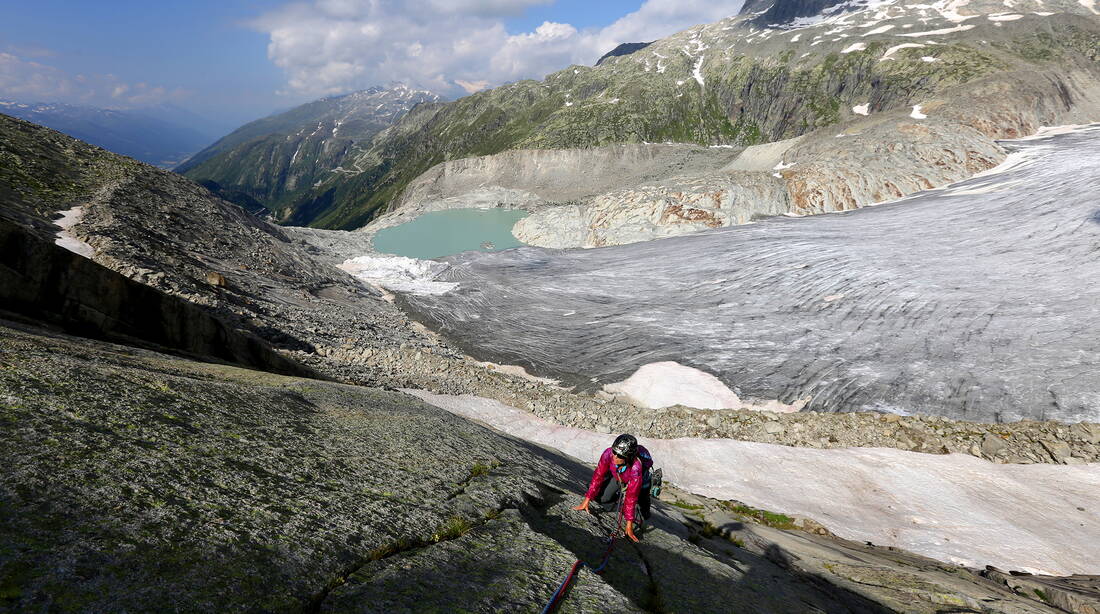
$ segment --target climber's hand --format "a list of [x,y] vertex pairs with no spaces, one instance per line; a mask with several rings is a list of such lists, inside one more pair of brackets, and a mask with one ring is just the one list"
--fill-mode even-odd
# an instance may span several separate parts
[[635,535],[633,529],[633,522],[631,521],[626,522],[625,535],[630,539],[635,542],[639,541]]
[[580,511],[588,511],[590,499],[586,497],[581,504],[572,508],[573,510]]

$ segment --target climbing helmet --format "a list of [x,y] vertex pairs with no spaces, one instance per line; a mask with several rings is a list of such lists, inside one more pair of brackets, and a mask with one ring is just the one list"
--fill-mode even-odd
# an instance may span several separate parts
[[611,447],[613,453],[621,458],[629,460],[633,458],[637,453],[638,443],[636,438],[629,434],[621,434],[616,439]]

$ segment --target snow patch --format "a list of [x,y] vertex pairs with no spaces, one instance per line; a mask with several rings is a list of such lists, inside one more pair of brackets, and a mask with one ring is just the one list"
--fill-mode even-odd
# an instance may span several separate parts
[[914,105],[911,112],[910,117],[914,119],[926,119],[927,115],[921,112],[921,105]]
[[692,72],[693,76],[700,86],[704,86],[705,84],[704,79],[701,72],[701,67],[703,63],[705,56],[700,56],[694,64]]
[[790,39],[790,42],[798,42],[802,34],[803,33],[799,33]]
[[879,60],[882,61],[892,59],[893,54],[902,49],[909,48],[921,48],[925,46],[924,44],[916,43],[904,43],[889,48]]
[[[1072,466],[1041,464],[996,464],[963,454],[935,455],[881,448],[813,449],[722,439],[643,439],[642,443],[652,452],[666,479],[691,492],[719,499],[736,499],[752,506],[815,519],[842,538],[903,548],[921,555],[974,567],[990,564],[1002,568],[1057,575],[1095,573],[1100,567],[1100,551],[1079,536],[1100,534],[1100,515],[1081,513],[1077,506],[1100,510],[1100,463]],[[551,446],[587,463],[593,463],[612,440],[610,435],[555,424],[495,400],[468,395],[456,396],[438,395],[420,390],[403,390],[435,406],[537,444]],[[577,483],[578,502],[585,485]]]
[[886,32],[894,28],[896,26],[889,24],[874,29],[867,32],[862,35],[867,36]]
[[52,222],[62,229],[56,233],[55,244],[81,256],[91,259],[95,252],[91,245],[76,237],[70,230],[81,222],[83,215],[83,208],[78,206],[62,212],[62,217]]
[[1100,11],[1097,7],[1097,0],[1078,0],[1079,4],[1094,14],[1100,15]]
[[550,386],[559,387],[560,381],[550,378],[539,377],[531,374],[522,366],[518,365],[514,365],[475,361],[477,365],[488,370],[504,373],[512,376],[521,378],[529,381],[542,383]]
[[442,263],[399,256],[369,256],[365,255],[343,261],[338,267],[360,280],[366,283],[389,290],[419,295],[437,295],[451,291],[459,285],[455,282],[440,282],[434,280],[450,267]]
[[865,116],[869,115],[869,103],[863,103],[865,104],[857,105],[852,107],[852,112],[856,114]]
[[959,9],[969,4],[970,0],[941,0],[928,7],[939,12],[943,18],[953,22],[958,23],[977,16],[978,15],[962,15],[958,13]]
[[703,409],[741,408],[742,403],[739,397],[716,377],[697,369],[685,366],[673,361],[645,364],[626,380],[604,386],[606,392],[627,397],[633,404],[652,409],[680,405]]
[[852,53],[850,52],[865,50],[866,48],[866,44],[861,42],[859,43],[855,43],[847,47],[840,52],[843,54]]
[[1010,21],[1014,21],[1022,18],[1024,16],[1020,14],[1008,14],[1004,15],[991,15],[987,16],[988,20],[996,22]]
[[938,61],[939,61],[938,58],[930,56],[923,56],[922,55],[921,60],[927,63],[932,63]]
[[1031,136],[1015,139],[1018,141],[1025,141],[1043,139],[1053,136],[1090,130],[1096,128],[1098,124],[1069,124],[1071,125],[1050,126],[1042,126]]
[[957,32],[966,31],[974,28],[975,26],[971,24],[966,25],[960,25],[955,27],[929,31],[904,33],[899,34],[899,36],[910,37],[916,37],[946,34]]

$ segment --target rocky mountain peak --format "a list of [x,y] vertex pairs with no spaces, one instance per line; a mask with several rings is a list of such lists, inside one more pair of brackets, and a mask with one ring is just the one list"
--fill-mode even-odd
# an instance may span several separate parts
[[915,16],[923,23],[938,19],[944,19],[957,24],[979,16],[1006,17],[1010,15],[1034,14],[1041,16],[1047,16],[1062,12],[1100,14],[1093,0],[1045,2],[1041,0],[941,0],[933,3],[905,0],[777,0],[773,2],[747,2],[742,9],[742,15],[756,15],[749,22],[755,26],[796,28],[807,26],[864,12],[870,18],[877,21]]
[[599,58],[595,64],[595,66],[599,66],[608,58],[627,55],[643,49],[652,43],[652,42],[622,43]]

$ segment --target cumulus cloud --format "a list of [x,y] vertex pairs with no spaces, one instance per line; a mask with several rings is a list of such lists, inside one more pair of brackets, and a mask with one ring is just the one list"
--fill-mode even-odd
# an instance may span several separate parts
[[712,22],[737,13],[744,0],[646,0],[639,9],[602,28],[578,29],[567,23],[544,22],[532,32],[508,33],[502,18],[519,14],[533,5],[550,4],[551,0],[314,0],[283,6],[256,19],[251,25],[269,35],[268,57],[287,74],[287,94],[315,96],[329,95],[391,82],[402,82],[446,94],[470,92],[523,78],[538,78],[572,64],[589,64],[620,43],[651,41],[697,24]]
[[10,53],[0,52],[0,98],[31,102],[60,102],[108,108],[129,108],[147,106],[180,99],[186,96],[187,92],[181,89],[171,89],[142,82],[127,84],[112,74],[74,75],[60,69]]

